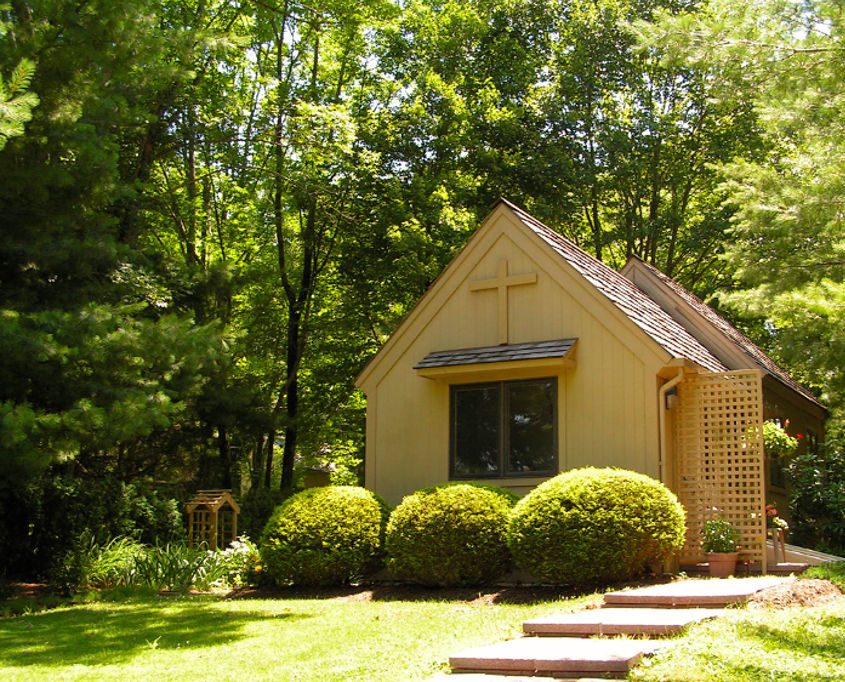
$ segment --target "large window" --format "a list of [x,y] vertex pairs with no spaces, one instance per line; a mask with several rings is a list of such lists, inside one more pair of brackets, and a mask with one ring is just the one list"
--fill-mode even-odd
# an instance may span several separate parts
[[547,475],[555,472],[557,446],[556,379],[546,379],[453,386],[451,390],[451,428],[450,473],[452,478],[473,478]]

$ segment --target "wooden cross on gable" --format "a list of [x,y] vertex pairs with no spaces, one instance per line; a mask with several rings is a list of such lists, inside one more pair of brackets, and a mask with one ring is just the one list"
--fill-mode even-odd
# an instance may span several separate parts
[[497,290],[498,298],[498,344],[507,344],[509,339],[508,299],[508,288],[510,287],[533,284],[537,283],[537,273],[528,273],[517,275],[508,275],[508,259],[501,259],[498,264],[497,274],[495,278],[470,282],[470,291],[475,292],[493,289]]

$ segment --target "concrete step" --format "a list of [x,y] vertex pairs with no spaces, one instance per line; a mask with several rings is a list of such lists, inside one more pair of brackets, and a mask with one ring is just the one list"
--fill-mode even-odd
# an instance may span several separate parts
[[527,635],[544,636],[581,636],[602,635],[606,636],[621,635],[666,636],[676,634],[692,623],[715,617],[723,613],[723,609],[675,609],[631,607],[627,608],[608,608],[594,609],[571,613],[557,614],[523,622],[523,630]]
[[526,637],[468,650],[450,657],[449,662],[453,672],[457,672],[556,677],[613,676],[624,676],[645,655],[651,654],[665,643],[647,640]]
[[793,578],[769,576],[765,577],[681,580],[670,583],[608,593],[604,597],[605,606],[622,607],[684,608],[703,607],[717,608],[746,601],[754,594],[764,589],[778,585]]

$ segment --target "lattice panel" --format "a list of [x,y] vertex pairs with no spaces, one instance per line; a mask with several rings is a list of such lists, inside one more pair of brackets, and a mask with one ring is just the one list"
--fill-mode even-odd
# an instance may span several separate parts
[[766,551],[764,458],[762,439],[762,376],[758,370],[745,370],[718,374],[689,374],[678,387],[679,401],[675,421],[678,495],[687,512],[687,530],[686,543],[681,556],[681,561],[701,561],[705,559],[701,544],[701,528],[708,519],[718,515],[728,519],[741,533],[741,559],[760,562],[765,572]]
[[213,513],[207,509],[201,508],[193,511],[189,517],[189,530],[188,535],[189,545],[193,547],[197,547],[203,544],[209,545],[213,530]]

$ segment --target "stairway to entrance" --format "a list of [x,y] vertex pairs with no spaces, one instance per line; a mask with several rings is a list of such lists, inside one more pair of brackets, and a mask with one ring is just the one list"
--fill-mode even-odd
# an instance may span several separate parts
[[641,658],[652,654],[668,642],[664,638],[679,632],[692,623],[720,616],[726,606],[747,601],[755,593],[795,578],[762,577],[709,580],[692,579],[604,594],[602,608],[533,619],[523,623],[524,637],[467,650],[450,657],[451,674],[435,678],[455,682],[493,682],[500,679],[509,682],[527,679],[537,682],[544,679],[575,678],[581,679],[623,677]]

